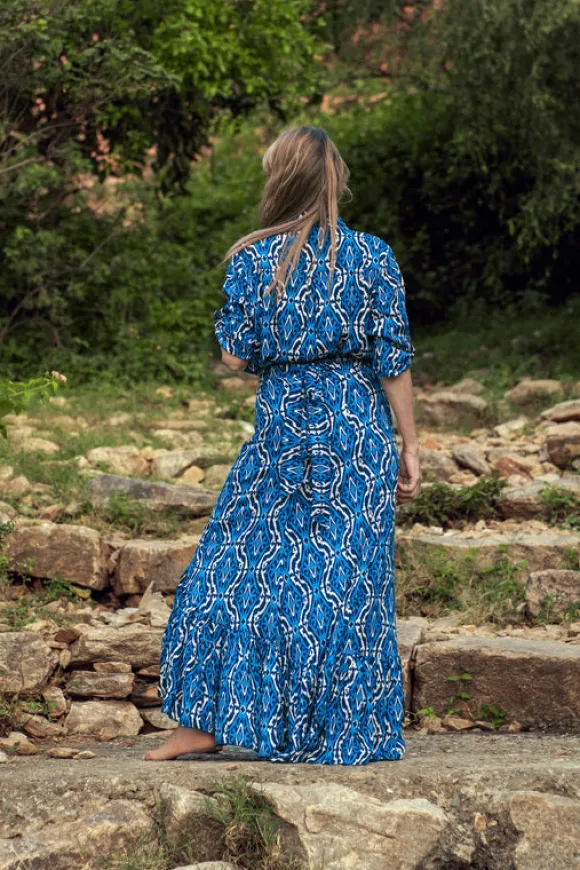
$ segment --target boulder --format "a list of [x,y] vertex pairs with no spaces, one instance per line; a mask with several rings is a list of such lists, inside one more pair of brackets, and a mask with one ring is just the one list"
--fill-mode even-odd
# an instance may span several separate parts
[[223,486],[231,470],[231,464],[216,464],[208,467],[205,473],[204,485],[211,488],[221,489]]
[[42,693],[43,699],[47,707],[49,715],[53,717],[61,717],[66,712],[67,704],[65,696],[61,688],[51,685],[46,688]]
[[152,707],[150,708],[144,708],[140,710],[143,720],[155,728],[161,730],[171,730],[178,727],[178,722],[170,718],[169,716],[162,712],[161,707]]
[[550,427],[546,432],[546,443],[548,455],[551,462],[559,468],[565,469],[572,464],[573,460],[580,456],[580,423],[576,422],[568,422]]
[[417,404],[426,422],[436,425],[454,425],[474,422],[484,419],[488,408],[487,402],[480,397],[470,394],[454,392],[450,390],[443,390],[432,394],[418,397]]
[[18,513],[14,507],[6,502],[0,500],[0,524],[10,524],[18,515]]
[[[524,520],[547,514],[548,508],[544,500],[543,494],[547,488],[545,481],[538,480],[521,486],[507,488],[503,492],[499,507],[501,515],[505,518],[512,518]],[[568,478],[564,476],[558,482],[554,488],[580,497],[580,480],[575,477]]]
[[473,676],[467,689],[477,707],[484,703],[493,704],[506,711],[509,716],[525,726],[574,725],[580,716],[580,646],[558,641],[532,640],[510,637],[458,636],[448,640],[422,644],[417,648],[414,675],[413,706],[414,711],[431,705],[439,715],[445,713],[449,707],[449,698],[453,691],[448,680],[449,675],[468,673]]
[[104,673],[76,670],[68,676],[66,687],[68,693],[73,696],[86,696],[108,698],[125,698],[130,695],[134,687],[135,677],[134,673]]
[[149,474],[149,464],[138,447],[129,445],[117,447],[101,447],[90,450],[86,455],[88,462],[95,467],[102,463],[111,473],[124,476],[143,476]]
[[14,452],[21,452],[42,453],[50,455],[60,452],[60,446],[52,441],[43,438],[31,436],[20,439],[15,439],[13,446]]
[[203,481],[205,477],[205,471],[197,465],[193,465],[186,469],[179,479],[182,484],[193,486],[199,486]]
[[580,609],[580,571],[568,570],[547,569],[542,571],[532,572],[527,580],[525,593],[527,608],[531,616],[535,617],[539,614],[543,600],[547,597],[551,598],[550,609],[555,612],[561,612],[571,605],[577,605]]
[[159,793],[161,808],[161,815],[169,844],[173,844],[179,841],[184,835],[188,834],[191,826],[192,816],[208,814],[208,798],[200,793],[167,782],[160,784]]
[[526,429],[530,424],[529,420],[525,417],[519,417],[497,425],[493,428],[494,434],[503,439],[512,440],[523,434]]
[[331,781],[305,785],[287,785],[268,783],[257,787],[273,805],[277,815],[295,827],[308,862],[307,866],[313,868],[323,867],[327,870],[407,870],[413,870],[436,846],[448,824],[445,811],[425,798],[399,799],[386,802]]
[[130,664],[126,662],[106,661],[102,662],[93,662],[94,671],[101,674],[132,674],[132,669]]
[[160,697],[158,691],[158,682],[150,682],[146,680],[136,679],[130,699],[137,707],[159,706]]
[[530,378],[524,378],[513,388],[505,393],[505,398],[514,403],[520,405],[524,405],[532,403],[536,400],[549,397],[556,398],[563,395],[563,386],[559,381],[550,379],[538,380],[534,380]]
[[44,689],[58,661],[57,655],[38,634],[26,631],[0,632],[0,692],[15,694],[36,694]]
[[113,584],[116,594],[120,595],[142,593],[151,582],[155,591],[175,591],[183,573],[189,564],[199,541],[199,536],[190,536],[171,540],[133,540],[126,543],[119,550],[116,559],[115,572]]
[[421,447],[420,450],[420,462],[423,475],[426,480],[432,480],[440,482],[448,481],[451,476],[457,471],[457,466],[443,451]]
[[572,399],[572,400],[561,402],[550,408],[543,411],[540,416],[543,419],[559,423],[574,421],[580,422],[580,399]]
[[[35,744],[30,741],[28,736],[17,731],[11,731],[6,737],[0,737],[0,749],[3,750],[7,749],[19,755],[37,755],[39,751]],[[2,865],[0,863],[0,870]]]
[[184,472],[190,466],[195,464],[198,460],[198,451],[194,449],[188,450],[156,451],[152,464],[151,471],[154,476],[164,478],[173,478],[178,476]]
[[406,619],[400,618],[396,620],[396,634],[398,650],[403,670],[403,680],[405,699],[405,710],[411,710],[412,696],[412,673],[414,665],[414,655],[416,646],[422,642],[424,630],[429,620],[423,617],[411,617]]
[[120,799],[107,802],[103,808],[72,822],[48,825],[37,833],[0,841],[0,870],[41,870],[46,867],[55,870],[74,870],[102,865],[104,858],[116,862],[119,857],[143,842],[151,830],[151,819],[138,801]]
[[105,661],[124,661],[135,667],[143,667],[158,663],[161,653],[163,632],[162,628],[150,627],[138,624],[133,624],[118,628],[106,627],[96,627],[82,633],[71,647],[71,663],[76,666]]
[[512,793],[506,802],[511,820],[520,835],[516,844],[513,864],[514,870],[570,870],[579,866],[578,859],[580,855],[580,800],[559,794],[542,791],[527,790]]
[[453,458],[462,468],[466,468],[472,471],[478,476],[487,474],[491,471],[490,467],[483,454],[468,444],[463,444],[454,446],[452,453]]
[[46,521],[20,520],[7,538],[5,552],[12,570],[17,570],[30,576],[68,581],[80,586],[98,590],[105,588],[109,584],[105,564],[103,545],[99,533],[93,529],[75,525],[57,524]]
[[143,725],[143,721],[135,705],[128,701],[100,701],[73,701],[65,722],[65,726],[69,734],[76,734],[96,737],[101,740],[109,740],[119,736],[133,736],[139,733]]
[[66,736],[67,732],[62,722],[54,722],[40,715],[25,713],[19,713],[15,720],[15,724],[23,728],[26,733],[33,737],[39,738],[54,737],[61,737]]
[[430,534],[413,535],[397,533],[396,548],[397,558],[429,560],[435,552],[444,553],[449,559],[461,559],[469,555],[473,555],[475,567],[484,569],[493,566],[504,552],[510,562],[525,562],[528,570],[533,571],[548,568],[567,568],[569,551],[580,547],[580,535],[572,533],[560,534],[550,532],[530,533],[524,534],[508,535],[494,534],[477,537],[465,537],[457,535],[447,535],[441,536]]
[[449,388],[454,393],[478,395],[484,391],[484,387],[480,382],[473,378],[467,378],[463,379]]
[[217,494],[203,489],[160,482],[148,481],[108,474],[98,474],[89,480],[87,486],[89,497],[94,504],[101,506],[106,504],[114,492],[120,492],[137,501],[141,501],[153,509],[176,509],[194,517],[209,515],[215,505],[217,498]]

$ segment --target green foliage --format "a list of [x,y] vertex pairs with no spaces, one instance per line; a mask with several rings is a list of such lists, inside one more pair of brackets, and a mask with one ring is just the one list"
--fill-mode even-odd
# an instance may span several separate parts
[[434,483],[424,488],[416,500],[405,508],[403,519],[406,523],[419,523],[446,528],[496,516],[506,482],[496,474],[487,477],[483,477],[471,486],[463,487],[453,487],[444,483]]
[[559,488],[558,486],[549,486],[542,493],[542,501],[547,513],[547,518],[550,524],[557,525],[564,525],[576,530],[580,530],[580,497],[575,493],[571,491]]
[[25,382],[0,381],[0,435],[6,437],[6,425],[2,418],[10,414],[19,414],[35,400],[46,401],[58,390],[59,383],[67,379],[58,372],[47,373],[43,377],[30,379]]

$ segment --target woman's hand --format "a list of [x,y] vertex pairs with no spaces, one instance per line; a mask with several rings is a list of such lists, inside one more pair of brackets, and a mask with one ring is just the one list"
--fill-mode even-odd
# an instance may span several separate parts
[[399,459],[399,473],[397,487],[397,503],[405,503],[413,500],[419,495],[421,484],[421,474],[419,454],[418,448],[408,449],[404,444]]

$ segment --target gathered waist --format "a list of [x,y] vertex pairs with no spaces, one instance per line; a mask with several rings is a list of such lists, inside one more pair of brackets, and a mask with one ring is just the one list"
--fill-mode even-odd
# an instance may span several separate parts
[[360,367],[372,369],[372,362],[371,358],[365,357],[357,357],[352,355],[344,354],[321,357],[310,359],[282,360],[275,360],[266,362],[262,365],[265,371],[272,370],[292,370],[295,366],[298,370],[307,367],[322,368],[336,366],[347,366]]

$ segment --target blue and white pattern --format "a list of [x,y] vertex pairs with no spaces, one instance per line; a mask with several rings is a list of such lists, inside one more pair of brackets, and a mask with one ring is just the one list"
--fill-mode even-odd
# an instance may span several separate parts
[[396,376],[410,366],[415,351],[410,338],[403,279],[392,251],[380,238],[351,230],[339,219],[337,263],[330,289],[327,240],[316,257],[318,233],[315,227],[281,301],[265,292],[277,263],[285,236],[278,235],[254,244],[231,258],[225,283],[226,305],[215,313],[215,331],[222,348],[250,362],[247,370],[260,375],[257,397],[255,434],[243,445],[222,490],[190,564],[181,578],[163,641],[159,694],[164,712],[183,725],[213,733],[218,743],[247,746],[271,761],[361,765],[374,760],[399,760],[405,753],[402,668],[396,638],[393,550],[398,459],[390,411],[378,376]]

